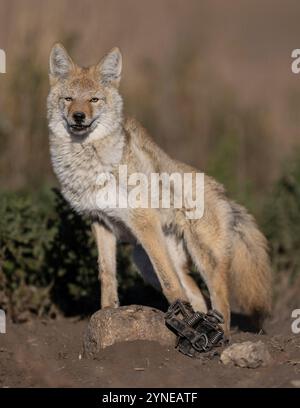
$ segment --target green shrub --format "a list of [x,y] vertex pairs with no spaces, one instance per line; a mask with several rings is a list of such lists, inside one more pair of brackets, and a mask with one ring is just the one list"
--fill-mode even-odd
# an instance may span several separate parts
[[264,221],[265,232],[270,242],[272,259],[275,271],[279,274],[289,274],[291,283],[300,272],[300,154],[298,154],[292,162],[287,165],[282,176],[275,186],[273,191],[268,200],[265,210],[265,223]]
[[35,203],[27,196],[23,194],[15,195],[17,194],[1,194],[0,207],[0,301],[1,307],[9,311],[13,317],[20,316],[20,318],[29,311],[41,314],[50,309],[50,303],[49,294],[52,282],[45,268],[45,260],[55,234],[55,227],[51,222],[46,208],[42,208]]

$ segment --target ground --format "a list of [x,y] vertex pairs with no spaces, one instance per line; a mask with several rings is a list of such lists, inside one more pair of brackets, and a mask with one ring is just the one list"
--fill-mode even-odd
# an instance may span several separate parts
[[290,322],[272,319],[267,325],[269,334],[256,334],[238,331],[233,332],[231,342],[252,341],[263,340],[267,345],[274,361],[268,367],[252,369],[224,366],[218,358],[195,360],[180,354],[177,350],[149,342],[119,343],[107,348],[92,360],[81,359],[82,336],[89,320],[59,318],[55,320],[34,319],[22,324],[8,323],[7,334],[0,334],[0,387],[150,387],[287,387],[300,386],[300,335],[291,334]]

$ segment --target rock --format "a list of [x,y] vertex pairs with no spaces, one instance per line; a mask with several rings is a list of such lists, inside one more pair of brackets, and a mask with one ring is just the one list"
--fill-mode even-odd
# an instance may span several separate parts
[[261,341],[256,342],[246,341],[248,342],[237,343],[233,344],[227,348],[223,351],[220,358],[223,364],[227,365],[228,364],[235,365],[240,367],[255,368],[268,365],[271,361],[271,357],[266,345]]
[[90,320],[86,331],[84,335],[83,348],[83,353],[84,357],[91,358],[101,350],[116,343],[139,340],[155,341],[163,345],[174,346],[176,337],[165,325],[164,315],[160,310],[144,306],[132,305],[130,306],[124,306],[114,309],[103,309],[93,314]]

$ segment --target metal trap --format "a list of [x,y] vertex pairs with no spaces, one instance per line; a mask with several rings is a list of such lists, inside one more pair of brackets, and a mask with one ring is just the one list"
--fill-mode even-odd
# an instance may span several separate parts
[[225,322],[221,314],[215,310],[211,310],[207,313],[195,312],[190,303],[179,300],[176,300],[168,309],[165,315],[166,326],[178,336],[176,347],[184,354],[194,358],[198,358],[200,353],[211,351],[213,348],[224,345],[226,341],[223,329],[220,325]]

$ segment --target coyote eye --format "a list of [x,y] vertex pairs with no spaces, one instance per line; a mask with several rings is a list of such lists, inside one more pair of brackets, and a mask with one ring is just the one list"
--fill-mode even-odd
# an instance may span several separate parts
[[72,97],[65,97],[65,99],[64,97],[65,101],[70,102],[73,100]]
[[90,102],[93,103],[97,103],[99,100],[99,98],[95,97],[94,97],[90,99]]

